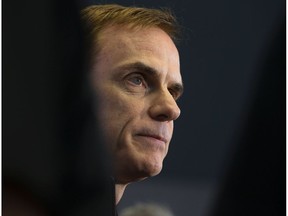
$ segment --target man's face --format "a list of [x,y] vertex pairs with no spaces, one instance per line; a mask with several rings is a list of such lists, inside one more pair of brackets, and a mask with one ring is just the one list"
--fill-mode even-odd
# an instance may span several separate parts
[[92,77],[93,87],[98,98],[98,117],[100,126],[105,143],[111,152],[115,171],[115,178],[118,183],[127,183],[158,174],[162,168],[162,163],[167,153],[173,130],[173,121],[177,119],[180,114],[180,110],[175,100],[182,94],[182,81],[180,71],[179,57],[177,49],[171,39],[165,32],[158,28],[148,28],[136,30],[121,26],[110,26],[100,32],[99,39],[100,50],[94,60],[95,60],[92,71]]

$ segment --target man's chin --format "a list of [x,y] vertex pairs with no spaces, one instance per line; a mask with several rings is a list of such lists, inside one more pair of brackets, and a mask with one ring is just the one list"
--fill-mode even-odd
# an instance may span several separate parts
[[127,173],[123,174],[124,173],[116,175],[115,178],[116,183],[121,184],[128,184],[132,182],[136,182],[144,180],[144,179],[158,175],[161,171],[162,170],[162,166],[158,166],[160,167],[155,168],[157,167],[149,168],[151,169],[146,168],[142,170],[135,170],[132,172]]

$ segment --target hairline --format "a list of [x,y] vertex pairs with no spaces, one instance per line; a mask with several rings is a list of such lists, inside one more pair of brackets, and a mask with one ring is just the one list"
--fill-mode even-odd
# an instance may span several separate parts
[[[161,8],[157,9],[141,7],[131,6],[133,7],[127,7],[116,4],[105,4],[103,5],[92,5],[85,8],[81,10],[81,19],[84,23],[83,24],[85,34],[86,42],[88,53],[95,58],[99,53],[101,49],[101,45],[100,38],[103,32],[104,32],[111,27],[116,26],[124,26],[126,29],[137,30],[153,28],[157,28],[161,30],[166,33],[175,45],[177,47],[178,38],[180,31],[180,27],[177,21],[175,16],[169,8]],[[137,13],[136,18],[133,18],[133,13]],[[151,16],[154,14],[155,15],[155,19]],[[113,11],[115,13],[113,16]],[[99,19],[97,17],[98,15]]]

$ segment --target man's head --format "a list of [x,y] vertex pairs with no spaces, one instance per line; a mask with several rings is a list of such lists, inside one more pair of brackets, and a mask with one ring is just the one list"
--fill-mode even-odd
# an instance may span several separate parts
[[183,89],[178,51],[173,41],[175,37],[177,28],[174,17],[168,12],[153,9],[126,7],[115,5],[102,5],[87,7],[81,12],[87,34],[92,42],[91,49],[91,82],[97,97],[98,109],[97,115],[104,142],[108,147],[112,155],[116,182],[121,184],[125,184],[158,174],[162,168],[162,163],[167,153],[173,130],[173,121],[179,117],[180,111],[176,101],[182,93]]

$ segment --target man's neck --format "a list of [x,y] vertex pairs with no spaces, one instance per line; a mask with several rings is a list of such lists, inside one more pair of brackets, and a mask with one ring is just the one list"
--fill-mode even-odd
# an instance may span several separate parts
[[115,184],[115,205],[117,205],[121,199],[125,190],[125,189],[127,185],[128,184]]

